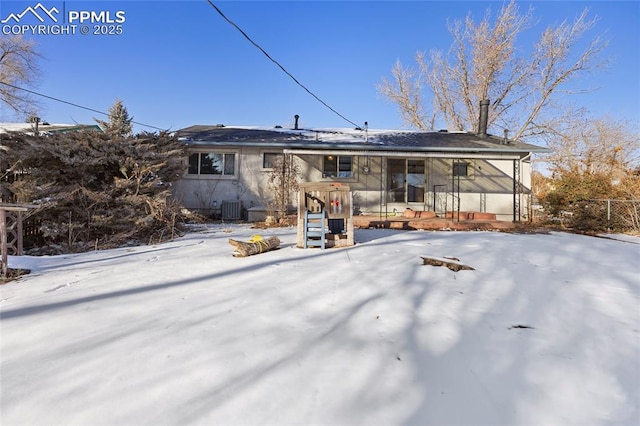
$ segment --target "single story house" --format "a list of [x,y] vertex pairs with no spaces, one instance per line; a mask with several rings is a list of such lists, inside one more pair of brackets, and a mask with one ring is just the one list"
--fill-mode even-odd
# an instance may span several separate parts
[[[545,148],[486,134],[486,130],[478,133],[440,131],[436,132],[362,129],[299,129],[297,123],[292,129],[217,125],[196,125],[177,131],[178,138],[186,143],[190,152],[187,172],[175,186],[175,194],[188,208],[218,215],[225,219],[246,219],[252,211],[263,211],[270,198],[267,188],[268,175],[274,160],[280,156],[288,156],[299,165],[301,182],[338,182],[349,187],[353,194],[354,214],[391,216],[402,213],[408,208],[417,211],[433,211],[440,217],[455,211],[494,213],[499,220],[514,221],[528,220],[531,200],[531,158],[533,153],[548,152]],[[292,207],[298,207],[295,194],[290,201]]]

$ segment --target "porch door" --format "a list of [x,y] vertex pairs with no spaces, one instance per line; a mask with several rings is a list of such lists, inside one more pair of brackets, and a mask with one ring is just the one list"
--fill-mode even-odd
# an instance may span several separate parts
[[424,203],[425,199],[425,160],[407,160],[407,203]]
[[387,159],[387,180],[388,202],[393,203],[404,203],[406,194],[406,160],[402,159]]
[[397,159],[391,158],[387,160],[387,176],[388,202],[393,203],[424,203],[425,199],[425,160]]

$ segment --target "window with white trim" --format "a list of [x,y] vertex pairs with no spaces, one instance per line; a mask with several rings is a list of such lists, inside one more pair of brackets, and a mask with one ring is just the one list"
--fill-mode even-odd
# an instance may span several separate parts
[[282,153],[278,153],[266,152],[264,153],[263,154],[263,161],[262,168],[265,169],[273,169],[275,164],[277,164],[277,162],[282,160],[284,154]]
[[323,157],[323,177],[351,178],[354,177],[353,166],[353,157],[350,156],[327,155]]
[[189,165],[188,174],[193,175],[218,175],[231,176],[235,174],[235,154],[231,153],[194,153],[189,156]]

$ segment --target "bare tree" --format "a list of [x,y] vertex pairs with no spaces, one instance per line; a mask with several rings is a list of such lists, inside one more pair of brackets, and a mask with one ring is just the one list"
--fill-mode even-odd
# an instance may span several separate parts
[[609,117],[604,117],[593,119],[578,117],[572,119],[566,118],[562,126],[558,126],[553,132],[549,132],[544,136],[547,146],[553,151],[544,159],[548,164],[549,170],[553,172],[555,176],[560,176],[570,173],[603,174],[614,178],[619,177],[640,166],[640,134],[637,124],[622,120],[615,120]]
[[29,86],[33,84],[38,77],[40,72],[37,62],[40,56],[35,47],[35,42],[16,35],[9,36],[3,35],[0,39],[0,101],[16,113],[28,113],[34,111],[34,102],[29,93],[20,89],[24,86]]
[[640,134],[636,123],[612,120],[607,117],[589,120],[579,117],[573,120],[567,119],[563,127],[544,136],[548,144],[553,150],[546,159],[551,176],[536,174],[532,177],[533,189],[541,203],[547,216],[555,223],[560,223],[583,231],[600,232],[609,229],[638,231],[640,227],[640,179]]
[[[586,33],[594,27],[596,19],[589,18],[587,8],[571,22],[565,21],[544,31],[530,54],[518,55],[517,37],[535,25],[532,8],[522,15],[514,0],[499,10],[494,23],[489,10],[478,24],[471,17],[451,23],[447,26],[453,38],[453,44],[446,55],[439,51],[432,51],[427,59],[424,51],[416,54],[417,70],[397,63],[392,67],[392,80],[384,79],[378,86],[378,91],[397,106],[406,125],[420,129],[433,129],[437,119],[442,119],[451,130],[477,130],[480,100],[492,99],[489,117],[489,126],[495,123],[506,129],[513,129],[513,139],[544,133],[549,110],[555,107],[554,94],[569,93],[568,83],[581,75],[605,65],[598,57],[608,43],[599,37],[593,38],[584,48],[581,44]],[[433,94],[433,115],[426,121],[423,86],[427,86]]]
[[405,67],[398,60],[392,68],[392,72],[393,82],[383,78],[382,82],[378,87],[379,92],[392,102],[396,104],[404,122],[421,130],[428,130],[433,127],[433,123],[427,124],[423,101],[421,96],[424,85],[424,76],[414,69]]

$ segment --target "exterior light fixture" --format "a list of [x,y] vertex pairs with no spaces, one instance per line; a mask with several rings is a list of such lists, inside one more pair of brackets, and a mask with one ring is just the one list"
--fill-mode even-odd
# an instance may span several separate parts
[[362,169],[362,171],[364,175],[367,175],[371,172],[370,171],[369,156],[365,157],[365,163]]

